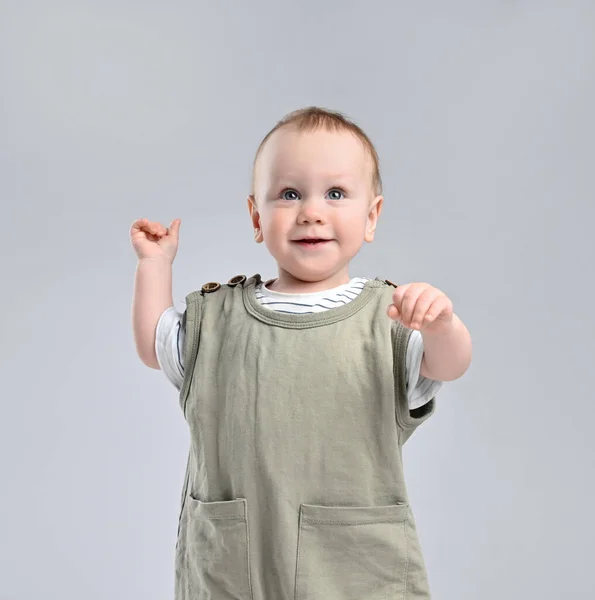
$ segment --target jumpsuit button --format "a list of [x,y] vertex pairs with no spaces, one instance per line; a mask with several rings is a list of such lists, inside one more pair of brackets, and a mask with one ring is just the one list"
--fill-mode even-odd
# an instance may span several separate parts
[[385,279],[385,283],[387,283],[387,284],[392,286],[396,288],[398,287],[398,285],[391,281],[387,279]]
[[246,280],[246,276],[244,275],[238,275],[231,278],[228,282],[228,286],[229,284],[232,288],[239,284],[243,284]]
[[218,282],[211,282],[204,284],[202,287],[202,292],[207,293],[209,293],[217,291],[221,286]]

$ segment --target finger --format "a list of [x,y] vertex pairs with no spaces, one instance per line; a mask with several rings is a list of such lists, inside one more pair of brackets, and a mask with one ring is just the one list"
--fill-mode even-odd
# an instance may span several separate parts
[[394,320],[399,320],[400,318],[400,314],[397,308],[394,304],[392,304],[388,306],[387,312],[388,316]]
[[403,311],[402,308],[403,298],[405,294],[409,288],[411,284],[403,284],[394,290],[392,294],[392,303],[396,309],[399,314],[399,318],[402,318]]
[[411,328],[416,329],[420,328],[425,321],[425,317],[427,310],[427,302],[418,299],[413,315],[411,319]]
[[152,224],[154,228],[155,235],[159,236],[163,236],[167,234],[167,228],[163,225],[161,223],[155,222],[156,223],[152,223]]
[[145,218],[138,220],[134,222],[132,228],[138,231],[141,231],[151,233],[154,231],[155,225],[154,223]]
[[142,229],[152,236],[156,238],[160,238],[166,234],[167,230],[161,223],[149,221],[147,220],[145,224],[143,225]]
[[437,298],[430,306],[426,312],[424,316],[424,323],[427,324],[431,323],[441,311],[440,304]]
[[132,224],[130,230],[130,236],[131,240],[144,239],[153,239],[147,224],[149,223],[147,219],[139,219]]
[[175,219],[170,225],[168,229],[167,234],[176,240],[179,236],[179,231],[181,220],[179,219]]
[[411,321],[411,327],[417,329],[421,328],[424,323],[427,323],[426,316],[429,310],[437,298],[437,290],[430,288],[426,290],[418,297],[413,315]]
[[411,327],[411,323],[417,302],[420,295],[420,291],[417,287],[412,287],[407,290],[404,296],[400,307],[401,321],[406,327]]
[[434,300],[434,301],[428,310],[426,314],[426,323],[428,324],[434,321],[444,310],[448,305],[449,301],[447,297],[443,295]]
[[130,228],[131,233],[141,231],[143,227],[145,227],[149,220],[142,218],[138,219],[133,222]]

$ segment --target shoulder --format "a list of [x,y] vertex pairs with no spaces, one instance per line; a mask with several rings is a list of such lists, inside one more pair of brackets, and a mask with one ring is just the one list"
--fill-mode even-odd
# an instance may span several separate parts
[[226,283],[219,281],[212,281],[206,282],[198,289],[187,294],[186,299],[187,304],[195,303],[209,295],[219,295],[235,288],[242,288],[248,285],[261,283],[262,279],[258,274],[248,277],[243,274],[232,276]]
[[200,292],[202,295],[216,292],[224,288],[234,288],[237,286],[243,286],[248,279],[245,275],[241,274],[232,277],[224,284],[214,281],[208,282],[202,285]]
[[389,288],[393,289],[397,288],[399,284],[395,283],[391,280],[379,276],[375,277],[370,277],[364,276],[362,277],[356,277],[352,278],[352,281],[363,282],[368,285],[372,287],[385,288]]
[[377,277],[373,278],[367,278],[366,282],[364,287],[370,288],[376,291],[379,301],[387,301],[390,303],[394,293],[399,284],[398,284],[391,280],[381,277]]

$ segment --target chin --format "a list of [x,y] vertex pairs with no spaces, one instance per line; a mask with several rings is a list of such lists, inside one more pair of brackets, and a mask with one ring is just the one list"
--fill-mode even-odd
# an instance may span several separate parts
[[281,268],[297,280],[313,283],[327,279],[333,276],[340,269],[334,268],[320,269],[304,267],[305,266],[292,266],[294,265],[286,266],[280,265]]

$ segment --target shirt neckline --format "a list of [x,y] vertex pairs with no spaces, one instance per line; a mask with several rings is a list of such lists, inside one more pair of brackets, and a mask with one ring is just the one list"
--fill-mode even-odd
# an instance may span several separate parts
[[245,308],[254,317],[265,323],[290,328],[300,329],[331,324],[348,318],[363,308],[373,297],[375,289],[386,285],[384,281],[379,278],[367,280],[359,295],[346,304],[317,313],[285,313],[271,310],[264,307],[259,303],[254,292],[254,287],[263,281],[259,274],[255,274],[244,283],[242,294]]
[[337,294],[350,288],[356,283],[362,282],[365,284],[369,278],[357,277],[352,277],[349,282],[340,285],[326,290],[321,290],[316,292],[294,293],[281,292],[268,288],[266,284],[270,282],[274,282],[274,280],[263,281],[259,284],[255,282],[255,287],[260,286],[261,294],[271,297],[283,298],[287,299],[294,298],[299,299],[316,298]]

